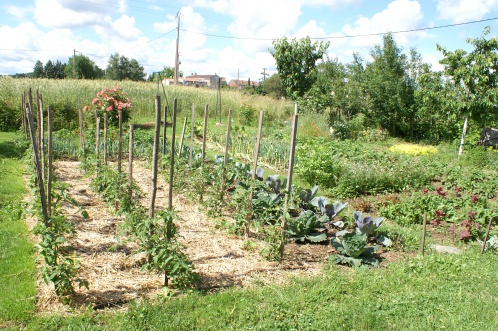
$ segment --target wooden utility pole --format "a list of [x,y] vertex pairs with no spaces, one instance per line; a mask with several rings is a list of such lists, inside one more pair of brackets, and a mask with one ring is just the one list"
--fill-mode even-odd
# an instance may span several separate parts
[[179,63],[180,65],[179,58],[179,41],[180,21],[180,12],[178,12],[177,17],[177,30],[176,49],[175,58],[174,77],[174,84],[177,85],[178,85],[179,70]]
[[263,68],[263,72],[261,73],[263,76],[263,83],[265,81],[266,77],[267,76],[270,74],[266,73],[266,68]]

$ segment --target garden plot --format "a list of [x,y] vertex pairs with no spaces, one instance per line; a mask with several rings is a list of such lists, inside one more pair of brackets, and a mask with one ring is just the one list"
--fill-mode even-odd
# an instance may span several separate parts
[[[163,292],[162,276],[140,270],[146,255],[133,253],[136,246],[132,243],[121,243],[116,236],[118,227],[123,220],[112,212],[89,187],[91,178],[84,175],[79,168],[79,162],[71,161],[57,161],[55,164],[58,181],[69,185],[69,196],[82,206],[75,207],[69,204],[64,204],[65,213],[76,226],[76,237],[70,238],[80,262],[78,277],[89,281],[89,289],[77,288],[73,304],[80,306],[90,303],[96,308],[120,306],[133,299],[155,296]],[[229,236],[226,232],[217,229],[197,207],[188,203],[186,197],[174,195],[173,206],[183,219],[177,224],[181,242],[187,247],[185,251],[193,263],[201,279],[199,289],[208,290],[232,286],[251,286],[255,284],[284,283],[292,276],[308,276],[320,274],[331,251],[330,245],[306,245],[288,244],[282,263],[263,261],[259,255],[259,240],[251,238],[256,246],[252,249],[244,249],[244,237]],[[54,293],[43,282],[39,281],[39,310],[44,311],[64,310]],[[144,164],[136,162],[134,166],[134,180],[145,193],[150,195],[151,171],[145,168]],[[167,184],[159,177],[156,205],[156,209],[165,209],[167,205]],[[82,218],[80,207],[88,213],[88,218]],[[142,201],[142,205],[147,205],[150,197],[146,196]]]

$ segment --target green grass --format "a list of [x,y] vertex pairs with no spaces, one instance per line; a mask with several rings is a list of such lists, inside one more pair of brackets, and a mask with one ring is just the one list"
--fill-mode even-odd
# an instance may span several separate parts
[[345,271],[331,267],[323,276],[299,279],[295,279],[285,286],[264,286],[251,289],[232,289],[213,294],[192,293],[173,298],[164,298],[153,301],[136,302],[126,313],[106,313],[98,314],[91,312],[76,314],[68,317],[54,316],[40,318],[27,325],[27,330],[425,330],[494,330],[498,324],[498,286],[495,279],[498,256],[489,254],[480,255],[478,249],[472,249],[459,256],[430,254],[424,257],[414,257],[382,269]]
[[29,232],[22,219],[23,206],[20,202],[22,195],[26,193],[22,176],[22,172],[24,168],[23,162],[20,158],[22,154],[22,149],[15,146],[15,133],[0,133],[0,294],[0,327],[8,321],[23,321],[33,313],[34,309],[36,293],[35,284],[35,266],[33,258],[33,245],[28,238]]

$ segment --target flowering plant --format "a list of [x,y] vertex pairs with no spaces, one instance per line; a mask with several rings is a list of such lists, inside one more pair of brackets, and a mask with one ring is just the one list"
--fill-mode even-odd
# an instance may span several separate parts
[[[93,99],[91,109],[95,110],[99,116],[103,118],[104,114],[107,113],[108,115],[109,124],[115,126],[119,126],[119,111],[122,110],[122,116],[123,122],[127,122],[130,117],[130,111],[132,107],[132,103],[131,100],[126,93],[123,92],[121,88],[118,86],[111,89],[105,88],[100,91],[96,94],[96,98]],[[85,111],[89,110],[90,106],[86,106],[82,109]]]

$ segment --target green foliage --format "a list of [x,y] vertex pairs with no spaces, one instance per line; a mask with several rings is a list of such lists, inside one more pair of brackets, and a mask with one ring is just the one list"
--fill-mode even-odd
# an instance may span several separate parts
[[69,58],[64,70],[64,76],[76,79],[98,79],[104,77],[104,71],[97,66],[93,60],[84,55],[80,54],[81,55],[75,55]]
[[58,297],[67,298],[74,294],[74,289],[73,284],[77,283],[80,287],[84,287],[88,288],[88,282],[76,276],[79,265],[75,256],[71,253],[72,247],[68,244],[67,239],[76,235],[73,223],[68,221],[66,217],[60,210],[60,201],[73,202],[67,198],[67,187],[60,187],[60,191],[54,193],[54,199],[52,205],[52,211],[45,223],[41,218],[33,229],[33,233],[40,236],[41,238],[37,245],[40,255],[44,262],[41,271],[42,278],[47,285],[53,283],[55,292]]
[[319,42],[312,43],[309,37],[304,38],[299,40],[295,39],[289,42],[285,36],[281,39],[273,41],[273,45],[274,49],[270,51],[277,64],[277,69],[283,85],[287,90],[288,94],[295,98],[302,97],[311,87],[316,80],[316,69],[315,71],[316,62],[323,57],[329,45],[329,41],[325,43]]
[[127,79],[134,81],[144,81],[146,74],[144,71],[144,67],[139,65],[136,59],[129,59],[123,55],[119,56],[116,52],[109,57],[108,64],[106,70],[106,77],[111,80],[119,80],[119,81]]
[[288,219],[287,234],[290,238],[300,242],[307,242],[317,243],[327,241],[327,237],[325,232],[324,223],[328,223],[329,219],[328,215],[317,216],[312,210],[306,210],[301,212],[299,216],[295,218],[291,218],[287,215]]
[[332,244],[339,254],[331,256],[330,261],[335,264],[344,264],[356,267],[359,267],[363,264],[367,265],[378,266],[378,260],[371,256],[376,252],[376,246],[371,247],[367,247],[367,235],[358,233],[347,233],[341,238],[343,239],[335,238],[332,242]]
[[21,126],[21,109],[12,107],[6,102],[2,98],[0,101],[0,131],[6,132],[10,132],[17,131]]
[[245,103],[244,103],[240,109],[238,113],[239,119],[240,124],[245,125],[249,125],[253,123],[255,119],[256,111],[256,110],[252,105]]

